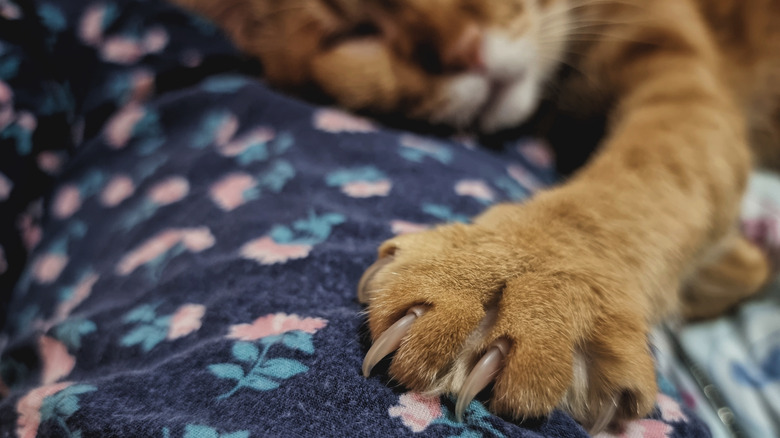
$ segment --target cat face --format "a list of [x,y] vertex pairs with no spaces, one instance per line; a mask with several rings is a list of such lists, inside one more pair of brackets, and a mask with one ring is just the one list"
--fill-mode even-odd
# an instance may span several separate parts
[[567,0],[265,0],[246,0],[254,21],[248,24],[244,10],[242,26],[224,25],[242,47],[262,60],[269,83],[288,89],[300,90],[313,85],[350,109],[399,114],[412,118],[459,127],[474,127],[487,132],[513,126],[524,120],[536,108],[543,84],[551,75],[563,53],[573,8]]

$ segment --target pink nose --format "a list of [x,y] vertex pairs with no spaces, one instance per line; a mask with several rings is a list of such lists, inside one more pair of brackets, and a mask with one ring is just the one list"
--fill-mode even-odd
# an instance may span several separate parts
[[484,60],[482,54],[482,30],[475,24],[470,24],[465,29],[453,44],[443,53],[442,60],[445,66],[451,69],[459,70],[480,71],[485,69]]

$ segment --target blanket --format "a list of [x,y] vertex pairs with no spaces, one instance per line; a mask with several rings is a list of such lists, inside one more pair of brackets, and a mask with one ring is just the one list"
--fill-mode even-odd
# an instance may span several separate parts
[[[464,423],[453,419],[453,399],[411,393],[388,379],[382,369],[369,379],[361,377],[360,364],[371,342],[354,289],[363,270],[373,261],[379,242],[395,234],[422,230],[442,221],[465,221],[496,201],[520,201],[555,180],[550,152],[538,142],[518,140],[493,153],[468,142],[440,139],[391,130],[331,108],[314,107],[273,92],[249,74],[254,71],[212,24],[162,2],[143,0],[0,0],[0,290],[9,310],[2,334],[0,432],[3,436],[142,437],[357,436],[476,436],[567,437],[588,436],[582,427],[562,412],[522,423],[493,416],[478,399],[469,406]],[[660,394],[652,417],[628,424],[624,437],[709,437],[708,427],[685,407],[674,390]]]

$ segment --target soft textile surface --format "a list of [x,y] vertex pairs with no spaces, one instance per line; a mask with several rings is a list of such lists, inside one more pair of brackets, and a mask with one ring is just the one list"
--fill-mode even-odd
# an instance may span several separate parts
[[[582,428],[562,413],[520,425],[490,415],[479,402],[473,402],[462,425],[452,419],[453,401],[409,393],[386,379],[382,369],[367,380],[360,375],[360,364],[369,342],[354,288],[363,269],[372,262],[377,244],[394,233],[416,231],[441,221],[464,221],[493,202],[521,199],[552,180],[549,154],[539,144],[518,142],[499,155],[461,144],[383,130],[366,121],[329,109],[317,109],[275,94],[253,79],[230,72],[241,62],[215,29],[158,1],[85,2],[62,0],[20,3],[0,0],[0,119],[3,159],[0,163],[2,215],[10,225],[3,227],[4,271],[21,268],[25,248],[32,252],[11,301],[0,370],[7,394],[0,404],[0,433],[24,436],[74,436],[235,437],[262,436],[586,436]],[[626,437],[709,436],[706,427],[668,395],[660,395],[654,417],[629,424]],[[51,183],[46,174],[59,176],[45,203],[34,201]],[[37,169],[21,178],[21,165]],[[35,222],[36,212],[45,213],[41,227]]]
[[[747,436],[758,437],[780,436],[780,278],[758,299],[745,303],[733,314],[715,321],[687,326],[680,331],[680,338],[682,345],[692,358],[702,369],[721,394],[725,402],[734,412],[736,424]],[[743,229],[745,234],[764,248],[776,267],[780,267],[780,177],[760,172],[752,177],[746,198],[743,203]]]

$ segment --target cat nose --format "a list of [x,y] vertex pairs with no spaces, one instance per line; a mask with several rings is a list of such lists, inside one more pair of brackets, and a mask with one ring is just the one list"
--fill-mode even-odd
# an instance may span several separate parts
[[482,43],[483,37],[481,29],[475,23],[467,26],[452,46],[443,53],[442,60],[444,66],[451,70],[483,71],[485,67],[482,48]]

